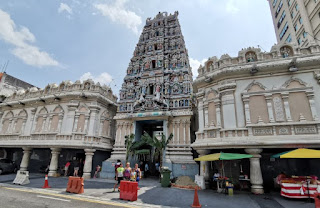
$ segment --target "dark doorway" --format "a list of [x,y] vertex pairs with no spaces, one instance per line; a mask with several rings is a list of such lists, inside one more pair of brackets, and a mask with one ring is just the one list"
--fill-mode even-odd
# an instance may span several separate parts
[[[142,121],[136,121],[135,138],[136,142],[140,140],[142,135],[146,132],[152,137],[159,135],[163,132],[163,121],[161,120],[146,120]],[[146,171],[146,174],[150,176],[154,176],[158,175],[158,173],[156,169],[156,163],[160,163],[156,159],[152,158],[150,153],[150,155],[146,155],[143,157],[139,157],[139,161],[136,161],[140,166],[142,170],[146,170],[145,169],[146,164],[148,164],[148,171]],[[151,146],[147,145],[143,145],[142,147],[141,145],[141,149],[149,149],[151,154],[151,152],[155,149]]]
[[152,60],[152,67],[153,69],[156,68],[156,61],[154,60]]

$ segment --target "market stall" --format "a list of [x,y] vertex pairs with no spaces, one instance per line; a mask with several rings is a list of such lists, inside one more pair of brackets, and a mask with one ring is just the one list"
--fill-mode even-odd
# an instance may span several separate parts
[[[289,198],[314,198],[314,194],[317,192],[320,192],[320,182],[318,181],[316,176],[297,176],[287,177],[286,178],[284,174],[280,174],[277,178],[277,182],[281,187],[281,196]],[[320,158],[320,151],[318,150],[300,148],[298,149],[281,153],[272,156],[272,158],[300,158],[304,159],[309,158]]]
[[281,196],[283,196],[289,198],[314,198],[314,194],[316,193],[319,186],[318,187],[318,182],[317,180],[310,177],[299,176],[295,177],[294,176],[291,178],[287,178],[283,179],[280,181],[281,187]]
[[[219,152],[221,153],[219,153],[211,154],[200,157],[195,159],[195,161],[221,161],[222,163],[222,168],[221,173],[222,171],[222,176],[218,176],[214,179],[217,183],[217,191],[220,193],[228,193],[232,192],[233,194],[233,182],[226,177],[225,178],[224,163],[223,161],[233,160],[237,160],[246,158],[250,158],[253,156],[248,154],[227,153]],[[245,178],[246,180],[250,180],[251,179]]]

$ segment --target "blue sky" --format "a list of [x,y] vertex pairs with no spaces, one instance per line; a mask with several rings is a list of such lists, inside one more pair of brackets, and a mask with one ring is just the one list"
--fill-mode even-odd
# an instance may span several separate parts
[[195,77],[198,65],[212,55],[218,57],[226,53],[235,57],[242,48],[259,45],[264,50],[269,51],[271,47],[276,41],[268,1],[264,0],[52,0],[48,1],[38,0],[9,0],[0,2],[0,68],[9,60],[7,73],[42,88],[51,83],[59,83],[64,80],[74,81],[89,78],[111,86],[115,93],[119,91],[128,65],[141,31],[145,23],[146,18],[155,16],[159,11],[171,13],[179,10],[179,20],[189,54],[190,61]]

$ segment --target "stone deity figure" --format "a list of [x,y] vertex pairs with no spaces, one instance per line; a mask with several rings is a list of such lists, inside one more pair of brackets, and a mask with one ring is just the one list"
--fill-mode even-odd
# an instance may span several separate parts
[[290,51],[287,47],[283,47],[280,51],[283,57],[284,58],[289,57]]

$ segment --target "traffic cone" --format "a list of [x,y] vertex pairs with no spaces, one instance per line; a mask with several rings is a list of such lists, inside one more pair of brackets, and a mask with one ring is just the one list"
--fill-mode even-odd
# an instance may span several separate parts
[[51,188],[48,183],[48,175],[46,175],[45,178],[45,182],[43,187],[41,188]]
[[197,190],[197,188],[195,188],[194,200],[192,205],[191,206],[191,207],[196,208],[201,208],[202,207],[199,201]]

